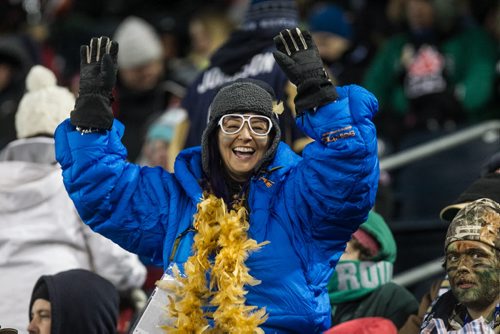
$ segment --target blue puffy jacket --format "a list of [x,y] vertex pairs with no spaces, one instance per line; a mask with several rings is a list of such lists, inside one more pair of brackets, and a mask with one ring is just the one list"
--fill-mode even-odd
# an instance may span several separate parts
[[[296,123],[315,141],[305,147],[301,158],[284,143],[280,143],[275,157],[265,173],[251,178],[248,200],[250,228],[249,236],[258,242],[271,241],[246,260],[251,275],[263,283],[256,286],[248,286],[247,304],[266,308],[269,318],[262,327],[268,333],[318,333],[330,327],[330,306],[326,285],[351,235],[365,219],[374,203],[379,173],[375,127],[371,120],[378,107],[375,97],[363,88],[355,85],[337,88],[339,99],[299,118]],[[130,251],[150,258],[166,267],[173,261],[183,264],[189,255],[193,237],[190,226],[203,192],[198,181],[202,178],[201,155],[199,146],[180,152],[175,164],[175,173],[171,174],[160,168],[140,167],[126,161],[126,150],[120,141],[124,128],[119,122],[115,121],[112,129],[104,134],[96,133],[81,135],[67,119],[56,130],[56,156],[62,167],[65,186],[83,221],[96,231],[104,235]]]

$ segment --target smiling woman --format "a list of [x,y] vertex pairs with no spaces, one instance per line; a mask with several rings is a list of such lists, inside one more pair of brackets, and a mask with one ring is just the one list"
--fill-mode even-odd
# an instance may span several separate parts
[[202,136],[202,152],[206,152],[203,157],[203,168],[206,174],[211,176],[210,185],[215,195],[222,198],[229,204],[234,196],[241,197],[244,183],[248,181],[251,175],[259,171],[262,166],[270,162],[276,151],[280,138],[280,130],[278,122],[278,116],[273,111],[275,97],[273,89],[264,82],[252,79],[240,79],[222,87],[212,102],[210,112],[208,125]]
[[142,167],[128,162],[121,140],[124,130],[123,125],[114,119],[110,107],[118,45],[104,37],[92,39],[89,46],[82,46],[81,87],[88,89],[81,91],[70,119],[61,124],[56,131],[56,155],[63,169],[65,185],[84,222],[131,252],[137,253],[164,267],[167,277],[176,283],[169,292],[174,296],[169,302],[165,329],[170,333],[222,332],[227,333],[321,333],[331,325],[331,310],[326,284],[351,235],[365,219],[374,203],[379,174],[376,135],[372,119],[378,107],[375,96],[359,86],[335,87],[327,76],[315,45],[309,33],[295,28],[283,30],[274,40],[278,50],[274,54],[276,61],[297,88],[295,101],[298,126],[313,139],[300,156],[282,141],[275,94],[268,84],[258,80],[241,79],[227,83],[218,90],[210,104],[208,123],[202,137],[202,146],[184,149],[176,158],[174,174],[159,168]]

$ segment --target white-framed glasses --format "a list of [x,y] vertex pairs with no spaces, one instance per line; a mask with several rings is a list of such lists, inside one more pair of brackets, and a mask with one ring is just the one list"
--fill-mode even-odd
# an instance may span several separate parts
[[253,115],[231,114],[227,114],[222,116],[218,123],[223,133],[230,135],[240,132],[243,127],[245,123],[248,123],[250,131],[254,134],[258,136],[263,136],[268,135],[272,128],[272,122],[270,118],[266,116],[260,115]]

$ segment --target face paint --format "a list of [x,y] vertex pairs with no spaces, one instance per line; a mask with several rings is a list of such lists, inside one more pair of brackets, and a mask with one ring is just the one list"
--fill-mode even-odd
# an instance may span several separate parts
[[449,277],[452,290],[458,301],[468,307],[483,308],[495,303],[500,293],[500,262],[497,258],[497,252],[491,247],[483,243],[476,241],[457,241],[450,244],[447,249],[446,260],[446,267]]

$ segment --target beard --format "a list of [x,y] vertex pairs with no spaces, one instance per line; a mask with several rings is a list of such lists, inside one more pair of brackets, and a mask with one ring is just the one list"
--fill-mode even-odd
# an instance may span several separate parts
[[[478,309],[485,308],[496,302],[500,293],[500,269],[491,268],[469,275],[459,276],[459,275],[451,280],[451,286],[453,293],[458,301],[467,307]],[[465,283],[465,284],[470,283],[472,286],[465,288],[459,286]]]

